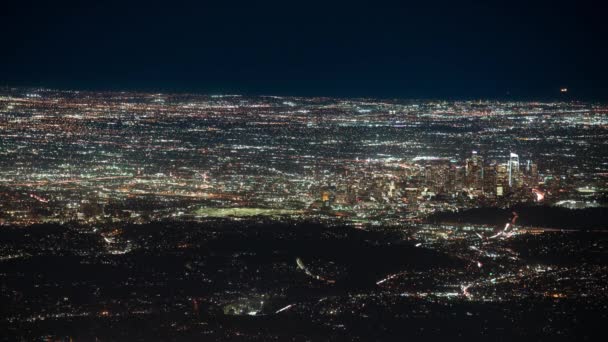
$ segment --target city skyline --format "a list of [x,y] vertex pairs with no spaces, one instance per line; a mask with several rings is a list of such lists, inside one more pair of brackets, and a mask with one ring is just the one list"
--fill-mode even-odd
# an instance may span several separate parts
[[[591,141],[600,141],[608,107],[600,104],[576,102],[424,101],[276,97],[250,97],[235,95],[83,92],[25,88],[9,90],[0,99],[5,145],[2,183],[13,201],[4,205],[3,221],[14,224],[79,221],[91,224],[117,219],[142,223],[162,219],[199,220],[217,215],[285,215],[300,219],[333,217],[346,223],[391,225],[420,219],[435,211],[456,211],[468,208],[542,202],[547,205],[585,198],[583,189],[590,189],[586,197],[601,199],[603,195],[604,154],[600,144],[595,149],[579,137],[566,135],[562,130],[585,133]],[[21,208],[36,200],[49,208],[46,215],[23,216]],[[71,127],[66,131],[54,132],[55,127]],[[144,207],[135,198],[151,202]],[[584,151],[586,159],[575,157]]]

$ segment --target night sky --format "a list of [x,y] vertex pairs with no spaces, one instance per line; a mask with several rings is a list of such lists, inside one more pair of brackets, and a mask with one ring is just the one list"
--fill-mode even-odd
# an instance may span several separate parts
[[495,2],[431,1],[406,3],[374,1],[364,2],[284,1],[279,2],[250,1],[246,2],[223,1],[211,4],[201,0],[194,5],[177,1],[125,3],[106,1],[71,3],[60,1],[21,1],[4,5],[0,11],[1,23],[0,86],[41,86],[74,89],[191,91],[215,93],[272,94],[282,95],[419,98],[560,98],[559,88],[568,86],[570,98],[608,101],[608,15],[598,1],[509,1]]

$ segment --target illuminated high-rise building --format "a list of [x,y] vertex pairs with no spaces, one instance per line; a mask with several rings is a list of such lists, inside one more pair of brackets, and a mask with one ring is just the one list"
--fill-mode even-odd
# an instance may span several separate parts
[[536,163],[532,163],[531,165],[530,172],[531,177],[536,181],[538,181],[538,165]]
[[500,197],[504,194],[505,190],[505,189],[508,185],[509,178],[508,169],[508,162],[507,164],[503,163],[504,164],[500,164],[496,165],[496,195]]
[[523,180],[523,184],[527,186],[534,187],[538,185],[538,165],[531,160],[527,160],[526,164],[525,171],[522,178]]
[[483,191],[488,194],[496,194],[497,169],[497,165],[496,161],[493,161],[488,165],[483,166]]
[[331,197],[331,193],[328,191],[323,191],[321,195],[321,200],[323,204],[324,207],[329,207],[330,205]]
[[388,195],[390,198],[394,197],[396,193],[396,188],[394,180],[389,183],[388,190]]
[[473,151],[471,157],[466,160],[465,171],[465,182],[467,187],[475,189],[483,189],[484,170],[483,165],[483,158],[479,155],[478,155],[477,151]]
[[520,171],[519,156],[516,154],[511,152],[510,155],[508,163],[508,184],[510,188],[517,187],[519,184],[520,175]]

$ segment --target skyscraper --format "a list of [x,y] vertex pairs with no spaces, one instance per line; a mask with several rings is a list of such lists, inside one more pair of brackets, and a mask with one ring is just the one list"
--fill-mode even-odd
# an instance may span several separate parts
[[465,170],[466,174],[465,181],[467,187],[474,189],[483,189],[484,168],[483,167],[483,159],[476,151],[472,151],[472,156],[466,160]]
[[508,184],[510,188],[517,187],[519,184],[519,174],[520,173],[519,166],[520,168],[519,160],[519,156],[516,154],[511,152],[510,155],[508,165]]

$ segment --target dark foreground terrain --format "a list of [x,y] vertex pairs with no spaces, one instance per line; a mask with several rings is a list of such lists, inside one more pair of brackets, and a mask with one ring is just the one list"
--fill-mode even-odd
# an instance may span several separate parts
[[518,213],[518,225],[575,230],[608,230],[608,207],[604,207],[580,209],[570,209],[558,207],[546,206],[536,206],[521,204],[509,208],[483,207],[470,209],[457,212],[439,212],[430,216],[428,220],[435,223],[449,222],[454,223],[491,224],[497,225],[506,222],[512,215],[514,211]]
[[464,339],[487,340],[578,340],[593,339],[606,328],[608,298],[606,294],[608,233],[546,233],[538,235],[520,234],[507,239],[481,240],[471,231],[415,229],[366,231],[340,227],[327,227],[317,224],[289,224],[216,221],[205,223],[161,223],[100,228],[43,225],[26,228],[3,227],[0,231],[0,302],[1,338],[5,340],[250,340],[261,341],[358,340],[362,341],[419,339],[428,340]]

